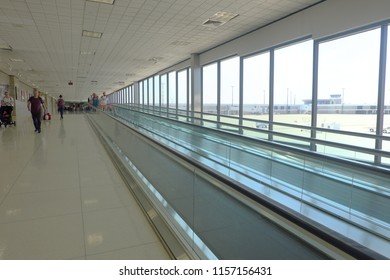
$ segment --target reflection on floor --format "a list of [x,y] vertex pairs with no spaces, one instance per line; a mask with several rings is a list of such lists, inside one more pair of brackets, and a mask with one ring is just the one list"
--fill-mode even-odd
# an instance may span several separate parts
[[0,259],[169,259],[168,255],[114,167],[105,150],[82,114],[67,114],[62,121],[56,114],[52,120],[42,122],[42,130],[40,134],[34,132],[33,124],[30,118],[16,119],[17,127],[0,127],[0,168],[1,172],[0,189]]

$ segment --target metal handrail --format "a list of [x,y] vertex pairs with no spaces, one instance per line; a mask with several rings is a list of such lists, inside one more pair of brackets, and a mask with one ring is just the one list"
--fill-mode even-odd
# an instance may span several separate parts
[[[203,129],[217,131],[228,134],[230,136],[248,139],[250,139],[256,143],[260,142],[264,145],[283,150],[287,152],[299,152],[297,153],[318,157],[322,159],[329,159],[342,164],[352,165],[357,168],[362,168],[363,170],[367,170],[367,168],[372,171],[390,174],[390,168],[385,165],[379,165],[350,159],[317,152],[278,142],[265,140],[260,138],[256,138],[220,129],[216,129],[205,126],[201,126]],[[293,135],[275,131],[261,130],[252,127],[248,127],[210,120],[204,120],[206,119],[190,116],[177,115],[183,117],[187,117],[202,122],[207,121],[215,124],[231,126],[238,129],[241,128],[257,132],[269,134],[281,137],[290,138],[295,140],[319,144],[332,147],[373,155],[385,156],[390,158],[390,152],[344,144],[340,143],[332,142],[325,140],[308,138],[306,137]],[[180,121],[175,117],[168,117],[158,114],[151,114],[147,112],[137,111],[140,113],[154,116],[163,119],[168,119],[175,122],[182,123],[184,121]],[[133,107],[143,107],[141,106],[118,105],[114,105],[125,109],[132,110]],[[200,127],[190,122],[185,122],[186,124]],[[303,126],[298,126],[309,130],[310,128]],[[366,134],[352,133],[361,136]],[[334,131],[330,130],[332,133],[336,133]],[[151,111],[157,111],[156,109]]]
[[[165,110],[165,114],[173,114],[179,116],[191,118],[195,119],[224,125],[228,125],[239,128],[251,129],[257,132],[262,132],[271,134],[276,132],[274,131],[265,129],[261,131],[252,127],[245,126],[241,125],[237,125],[229,123],[224,123],[219,121],[215,121],[201,117],[195,117],[195,115],[206,115],[213,116],[217,118],[227,118],[237,120],[237,122],[241,121],[256,122],[261,122],[269,125],[269,127],[274,126],[282,126],[290,128],[295,128],[303,130],[309,130],[319,132],[325,132],[329,133],[345,135],[349,136],[367,138],[376,140],[377,139],[388,141],[390,141],[390,136],[378,135],[374,135],[365,133],[348,131],[342,130],[334,130],[326,128],[318,127],[314,127],[296,124],[284,123],[271,121],[262,120],[258,120],[249,118],[232,116],[228,115],[219,115],[210,113],[206,113],[198,111],[189,111],[178,109],[164,108],[164,107],[157,109],[154,107],[144,105],[132,104],[116,104],[118,105],[127,107],[132,108],[134,107],[144,109],[154,112],[154,114],[161,113]],[[320,139],[311,138],[305,137],[301,137],[307,141],[315,141]],[[290,134],[284,134],[288,136],[294,137],[294,135]],[[330,143],[338,143],[327,141]],[[171,111],[175,113],[169,112]]]

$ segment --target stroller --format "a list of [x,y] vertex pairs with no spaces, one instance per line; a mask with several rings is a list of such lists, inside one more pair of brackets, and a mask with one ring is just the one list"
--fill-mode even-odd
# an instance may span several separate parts
[[2,106],[0,109],[0,128],[2,124],[3,125],[6,127],[9,125],[15,125],[16,127],[16,122],[12,120],[12,115],[13,107],[11,106]]

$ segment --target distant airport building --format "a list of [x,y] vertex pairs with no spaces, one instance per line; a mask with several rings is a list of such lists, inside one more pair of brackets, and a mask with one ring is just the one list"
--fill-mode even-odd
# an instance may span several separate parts
[[[330,98],[318,99],[318,107],[317,105],[318,114],[376,114],[377,105],[369,104],[344,104],[342,101],[342,94],[331,94]],[[304,99],[302,104],[274,104],[274,114],[310,114],[312,106],[312,99]],[[243,115],[259,115],[268,114],[269,110],[269,104],[245,104],[243,107]],[[222,104],[220,107],[220,113],[226,115],[239,115],[239,106],[235,105]],[[203,113],[217,114],[217,106],[214,104],[203,104]],[[390,105],[384,107],[384,114],[390,114]]]

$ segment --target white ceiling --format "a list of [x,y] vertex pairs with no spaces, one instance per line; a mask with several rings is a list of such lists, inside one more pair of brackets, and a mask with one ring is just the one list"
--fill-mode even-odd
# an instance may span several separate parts
[[[109,93],[160,71],[181,61],[188,59],[191,53],[200,53],[208,49],[321,1],[317,0],[115,0],[114,5],[104,4],[83,0],[0,0],[0,45],[11,45],[12,51],[0,50],[0,71],[15,76],[25,83],[53,96],[63,95],[66,100],[84,100],[93,92],[100,94],[104,91]],[[220,11],[236,13],[240,15],[219,27],[206,27],[201,24]],[[82,30],[103,32],[101,39],[82,37]],[[73,86],[68,85],[69,80],[73,82]]]

